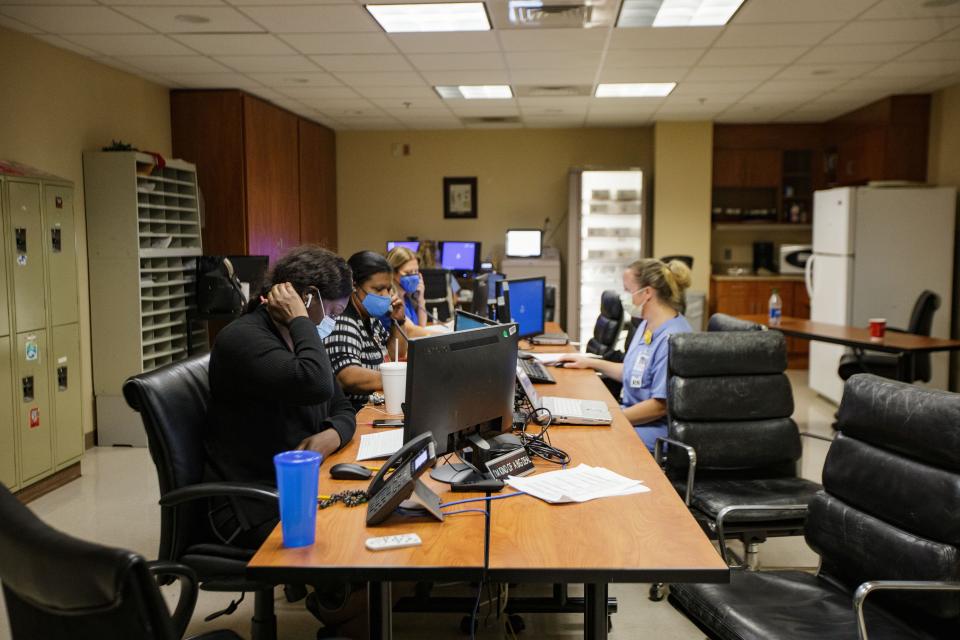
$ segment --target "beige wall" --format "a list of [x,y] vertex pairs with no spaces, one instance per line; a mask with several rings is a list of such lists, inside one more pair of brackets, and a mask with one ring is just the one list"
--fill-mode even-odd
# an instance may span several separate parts
[[[568,198],[568,173],[571,168],[593,165],[599,168],[638,166],[649,171],[652,167],[652,137],[650,128],[627,129],[481,130],[455,131],[337,132],[337,156],[339,252],[346,257],[361,249],[384,250],[385,241],[413,235],[438,240],[480,240],[484,255],[502,256],[505,230],[512,227],[540,227],[547,216],[551,219],[549,237],[565,258]],[[443,219],[442,177],[477,176],[479,216],[476,220],[447,220]],[[410,144],[411,156],[395,158],[390,151],[393,143]]]
[[[2,72],[4,90],[0,103],[0,157],[19,161],[74,181],[77,189],[75,200],[77,211],[80,271],[80,316],[82,347],[84,402],[83,407],[84,432],[91,432],[94,422],[92,384],[85,218],[83,206],[82,152],[110,144],[112,139],[121,139],[140,148],[169,154],[171,145],[168,90],[163,87],[44,43],[29,36],[0,28],[0,59],[7,61]],[[111,345],[96,345],[108,349]]]
[[711,197],[713,142],[713,126],[711,122],[657,122],[654,127],[654,187],[653,256],[658,257],[673,254],[692,255],[694,259],[692,290],[708,291],[711,266]]

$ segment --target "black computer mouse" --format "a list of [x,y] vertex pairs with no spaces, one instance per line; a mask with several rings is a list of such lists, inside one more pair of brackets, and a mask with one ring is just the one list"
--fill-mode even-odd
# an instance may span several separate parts
[[365,480],[370,478],[373,473],[370,469],[360,464],[354,463],[340,463],[330,467],[330,474],[332,478],[342,480]]

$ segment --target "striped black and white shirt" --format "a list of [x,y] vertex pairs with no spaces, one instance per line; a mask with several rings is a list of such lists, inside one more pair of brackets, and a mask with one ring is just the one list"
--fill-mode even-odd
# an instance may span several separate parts
[[[334,331],[325,339],[324,344],[335,374],[350,366],[358,366],[378,371],[386,355],[389,332],[378,318],[363,319],[351,300],[343,313],[337,319]],[[370,394],[351,394],[346,395],[357,410],[368,402]]]

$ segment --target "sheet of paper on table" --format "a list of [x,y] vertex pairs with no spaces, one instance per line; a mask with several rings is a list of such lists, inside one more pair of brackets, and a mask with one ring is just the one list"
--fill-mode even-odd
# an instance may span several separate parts
[[605,468],[582,464],[574,468],[556,471],[524,477],[509,476],[506,481],[509,486],[550,503],[585,502],[593,499],[642,493],[651,491],[641,481],[627,478]]
[[387,458],[400,449],[403,445],[403,429],[392,429],[378,433],[362,435],[357,456],[357,461],[361,461],[380,458]]
[[579,354],[581,353],[557,353],[535,352],[531,352],[532,356],[543,364],[551,364],[559,360],[562,356],[577,355],[581,355],[590,358],[600,358],[596,355],[587,353]]

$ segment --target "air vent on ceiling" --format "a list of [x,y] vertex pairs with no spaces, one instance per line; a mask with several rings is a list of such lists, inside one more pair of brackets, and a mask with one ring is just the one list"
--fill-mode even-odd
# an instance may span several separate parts
[[532,86],[514,86],[515,95],[519,97],[564,97],[587,96],[591,95],[591,87],[588,85],[536,85]]
[[565,4],[561,3],[543,4],[536,2],[525,3],[521,2],[510,3],[510,23],[523,27],[562,28],[580,28],[590,25],[593,7],[582,2]]
[[518,125],[522,122],[518,116],[483,116],[481,117],[465,117],[461,118],[461,122],[468,127],[492,127]]

